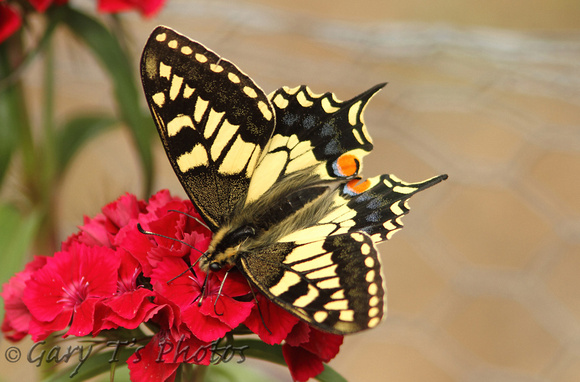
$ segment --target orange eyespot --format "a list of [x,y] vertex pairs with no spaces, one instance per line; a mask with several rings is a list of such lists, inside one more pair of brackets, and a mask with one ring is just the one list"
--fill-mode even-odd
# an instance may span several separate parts
[[342,155],[334,162],[333,167],[336,175],[344,177],[348,177],[356,175],[359,171],[360,163],[357,157],[353,155],[349,154]]
[[371,183],[368,179],[359,183],[360,179],[354,179],[350,181],[349,181],[345,187],[345,191],[350,194],[353,195],[357,195],[362,193],[366,191],[370,188],[371,184]]

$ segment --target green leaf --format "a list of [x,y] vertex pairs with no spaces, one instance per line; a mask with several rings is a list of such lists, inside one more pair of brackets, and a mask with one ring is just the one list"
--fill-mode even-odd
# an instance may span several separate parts
[[314,378],[322,382],[347,382],[347,380],[341,375],[329,366],[326,364],[324,364],[324,371]]
[[68,6],[54,7],[53,12],[62,12],[63,22],[71,31],[77,37],[84,43],[99,60],[113,82],[115,98],[122,119],[131,131],[139,153],[144,172],[145,186],[145,191],[148,195],[151,190],[153,171],[152,158],[150,144],[152,134],[155,130],[150,119],[148,123],[143,123],[142,113],[139,105],[140,93],[136,85],[134,68],[138,67],[137,63],[132,62],[118,40],[101,22],[90,16]]
[[57,132],[56,144],[57,146],[56,152],[57,158],[57,173],[62,173],[66,168],[72,158],[82,146],[92,138],[114,126],[118,121],[111,116],[93,116],[87,115],[74,118],[66,122]]
[[[84,381],[102,374],[111,372],[113,367],[115,370],[115,380],[117,380],[116,375],[116,371],[126,366],[127,359],[133,354],[135,349],[124,348],[120,348],[117,354],[115,362],[110,362],[113,357],[113,351],[105,351],[94,355],[90,355],[83,364],[79,366],[78,355],[73,356],[69,361],[70,366],[46,378],[43,382],[76,382]],[[88,345],[84,344],[83,348],[88,350]],[[120,375],[125,375],[127,372],[121,372]],[[76,375],[71,376],[76,370]]]
[[[36,155],[32,140],[31,130],[26,103],[27,99],[22,86],[21,80],[30,64],[44,51],[51,40],[54,32],[60,21],[60,17],[56,15],[48,19],[44,31],[38,34],[40,37],[29,51],[24,52],[23,43],[23,29],[19,30],[8,40],[0,45],[0,119],[2,123],[0,129],[0,185],[3,180],[10,163],[12,155],[19,148],[23,158],[25,177],[30,175],[33,171],[37,171]],[[20,58],[20,62],[14,67],[15,58]]]
[[[25,128],[23,118],[21,105],[19,104],[20,98],[19,89],[13,84],[0,88],[0,121],[2,121],[0,128],[0,184],[1,184],[9,167],[13,152],[18,144],[19,130]],[[10,75],[12,69],[9,60],[9,53],[8,44],[0,44],[0,78],[5,78]]]
[[40,224],[40,214],[36,213],[32,213],[24,216],[13,206],[8,204],[0,204],[0,248],[2,248],[2,253],[0,265],[0,282],[4,283],[17,272],[21,271],[25,263],[28,259],[29,250]]
[[258,382],[272,382],[272,376],[268,375],[260,369],[246,365],[232,361],[228,363],[221,363],[217,365],[208,366],[208,371],[205,380],[213,382],[243,382],[247,381]]
[[[287,366],[282,353],[282,345],[269,345],[259,340],[253,339],[236,339],[232,345],[237,348],[248,346],[243,352],[244,356],[265,360],[281,365]],[[346,379],[328,365],[324,363],[324,371],[314,378],[322,382],[346,382]]]
[[[0,127],[0,184],[1,184],[9,167],[11,161],[12,155],[15,150],[18,140],[17,128],[18,124],[13,111],[16,110],[13,106],[15,99],[12,89],[7,89],[3,90],[0,90],[0,119],[2,122],[2,127]],[[0,58],[5,55],[0,51]],[[0,50],[1,50],[2,45],[0,45]]]

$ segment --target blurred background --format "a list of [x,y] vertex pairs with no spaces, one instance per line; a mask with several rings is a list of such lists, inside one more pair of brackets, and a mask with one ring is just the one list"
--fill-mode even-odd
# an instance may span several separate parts
[[[412,212],[404,220],[406,228],[380,247],[388,293],[388,318],[376,329],[346,338],[339,354],[330,365],[351,381],[465,381],[580,382],[580,2],[569,0],[458,1],[324,0],[315,1],[243,0],[168,0],[161,13],[147,20],[134,13],[123,15],[136,70],[140,52],[151,30],[158,24],[165,24],[199,41],[237,65],[268,93],[279,87],[306,84],[316,93],[331,91],[344,101],[381,82],[390,83],[367,106],[365,120],[376,147],[364,162],[364,177],[390,172],[407,181],[418,181],[447,172],[449,180],[411,199]],[[144,197],[139,160],[127,130],[111,129],[88,142],[75,157],[65,174],[53,201],[57,209],[57,233],[60,241],[75,231],[84,215],[93,216],[106,204],[128,191]],[[110,86],[99,65],[74,38],[57,30],[55,62],[56,106],[55,118],[80,111],[114,112]],[[152,146],[156,176],[152,190],[166,188],[185,197],[159,143]],[[33,110],[41,108],[41,69],[33,62],[24,79]],[[2,358],[3,380],[21,380],[23,373],[35,372],[31,366],[9,364]],[[266,369],[272,380],[290,381],[288,370],[273,366]],[[94,9],[93,1],[71,1],[81,8]],[[17,176],[9,174],[5,187]],[[8,345],[2,340],[1,354]]]

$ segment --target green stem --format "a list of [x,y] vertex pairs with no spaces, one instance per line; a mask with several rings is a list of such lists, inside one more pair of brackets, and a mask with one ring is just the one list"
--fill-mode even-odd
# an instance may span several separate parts
[[[244,356],[260,359],[275,363],[281,365],[286,366],[282,351],[282,345],[268,345],[261,341],[254,339],[236,339],[232,345],[236,348],[246,348],[243,351]],[[314,378],[322,382],[346,382],[346,379],[326,364],[324,364],[324,371]]]
[[135,66],[128,53],[119,42],[118,38],[111,33],[99,20],[70,7],[63,6],[58,8],[63,14],[63,21],[68,27],[91,51],[100,62],[113,83],[115,98],[121,118],[131,131],[139,153],[144,177],[144,186],[145,194],[149,195],[152,187],[153,171],[153,165],[150,144],[150,139],[154,130],[151,125],[151,119],[147,117],[146,124],[142,115],[139,101],[141,96],[133,74]]
[[58,174],[56,173],[57,161],[57,143],[55,137],[55,122],[54,117],[55,101],[55,85],[54,74],[55,70],[54,59],[54,50],[51,42],[46,44],[44,63],[44,81],[43,85],[44,95],[42,115],[42,131],[41,144],[42,146],[37,154],[38,159],[38,166],[43,168],[39,171],[38,167],[34,178],[38,192],[38,198],[39,208],[45,212],[45,220],[43,226],[43,232],[45,244],[48,250],[56,250],[58,245],[58,240],[56,230],[56,223],[54,207],[54,201],[57,190],[57,180]]
[[[56,27],[61,20],[58,18],[51,17],[47,26],[40,36],[41,36],[36,44],[27,52],[23,52],[16,64],[11,68],[10,72],[0,78],[0,91],[13,85],[20,81],[23,75],[28,67],[51,40]],[[16,33],[22,33],[20,31]]]
[[195,365],[191,370],[191,372],[187,378],[184,372],[182,381],[193,382],[203,382],[207,373],[208,369],[208,366],[200,365]]

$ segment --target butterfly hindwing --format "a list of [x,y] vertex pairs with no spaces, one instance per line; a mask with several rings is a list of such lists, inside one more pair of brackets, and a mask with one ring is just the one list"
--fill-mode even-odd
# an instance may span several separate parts
[[363,180],[356,178],[343,182],[334,191],[331,203],[323,217],[317,221],[311,221],[309,225],[301,229],[296,230],[281,238],[280,241],[287,242],[309,240],[318,240],[330,235],[337,235],[346,233],[363,232],[371,236],[374,242],[378,243],[391,238],[393,234],[403,228],[402,216],[409,212],[408,199],[414,194],[432,186],[446,179],[446,175],[435,177],[422,182],[412,183],[407,183],[390,174],[385,174]]
[[341,334],[350,333],[377,326],[383,315],[384,290],[378,254],[371,238],[363,233],[355,232],[350,234],[335,235],[311,242],[281,242],[239,259],[239,267],[258,288],[274,302],[321,330]]
[[332,200],[323,217],[278,239],[275,244],[251,251],[251,255],[241,258],[241,268],[250,280],[276,303],[322,330],[345,334],[373,327],[379,322],[383,315],[383,302],[385,295],[381,275],[380,261],[374,244],[388,239],[403,226],[401,218],[410,211],[407,201],[412,195],[444,180],[447,176],[441,176],[417,183],[406,183],[392,175],[386,174],[362,181],[358,178],[343,182],[327,196]]
[[343,207],[344,214],[337,213],[333,216],[327,216],[324,222],[330,220],[342,227],[348,227],[347,232],[361,231],[370,235],[375,243],[381,242],[390,239],[392,235],[403,227],[402,216],[408,213],[410,209],[408,203],[409,198],[416,193],[428,188],[446,179],[446,175],[435,177],[421,182],[413,183],[405,182],[390,173],[364,180],[354,179],[342,185],[338,192],[335,205]]
[[212,229],[216,229],[231,212],[240,199],[244,199],[256,164],[275,127],[274,111],[266,95],[251,79],[230,62],[220,57],[200,44],[166,27],[159,27],[154,30],[145,47],[141,62],[142,81],[146,97],[171,164],[189,196]]

